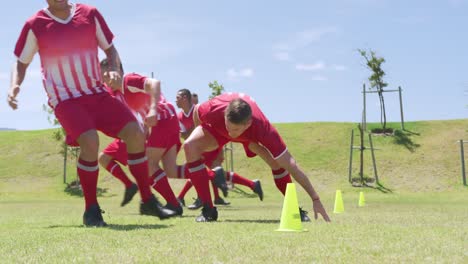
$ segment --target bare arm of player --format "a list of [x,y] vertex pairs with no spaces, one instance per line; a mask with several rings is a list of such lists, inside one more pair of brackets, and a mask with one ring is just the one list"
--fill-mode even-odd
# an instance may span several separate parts
[[330,219],[327,213],[320,200],[318,193],[316,192],[308,178],[302,170],[297,164],[295,160],[289,152],[288,150],[279,157],[276,160],[280,167],[286,169],[293,177],[306,191],[309,195],[312,200],[313,204],[314,214],[315,219],[317,219],[319,213],[323,217],[325,221],[330,222]]
[[149,94],[151,98],[151,104],[150,109],[145,118],[145,124],[150,127],[154,126],[156,125],[158,121],[157,116],[157,109],[158,103],[160,99],[161,90],[161,86],[160,81],[152,78],[147,78],[145,82],[145,92]]
[[104,51],[107,57],[109,65],[109,84],[114,91],[117,90],[122,91],[122,77],[120,71],[120,64],[121,66],[119,54],[114,45],[113,45]]
[[27,68],[28,68],[29,64],[25,64],[19,61],[18,61],[13,65],[11,75],[11,83],[9,93],[8,91],[7,101],[10,107],[15,111],[18,107],[18,102],[16,98],[20,90],[20,87],[25,77]]
[[201,123],[200,118],[199,120],[198,107],[200,105],[195,105],[194,108],[193,116],[194,128],[200,125]]

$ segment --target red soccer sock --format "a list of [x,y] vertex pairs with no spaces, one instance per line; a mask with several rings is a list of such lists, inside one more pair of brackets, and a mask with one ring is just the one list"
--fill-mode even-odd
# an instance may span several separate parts
[[219,191],[217,187],[214,183],[214,181],[210,181],[212,186],[214,199],[216,199],[220,198]]
[[77,173],[79,177],[81,186],[82,188],[85,201],[85,208],[86,210],[92,205],[98,204],[97,199],[97,186],[99,170],[98,161],[85,161],[79,158],[77,165]]
[[177,165],[177,177],[178,179],[182,179],[186,178],[187,174],[186,176],[187,167],[186,164],[182,164],[184,165]]
[[188,179],[180,192],[178,196],[179,199],[184,199],[184,198],[186,194],[191,188],[193,185],[190,179]]
[[167,202],[172,205],[178,207],[179,205],[178,201],[173,192],[171,187],[170,187],[168,179],[166,174],[162,169],[158,169],[151,177],[151,181],[152,183],[151,185],[156,191],[160,193]]
[[105,169],[112,175],[116,178],[120,180],[125,186],[127,188],[131,187],[133,183],[128,177],[125,172],[124,172],[120,166],[115,160],[111,160]]
[[147,158],[145,152],[138,153],[128,153],[128,162],[129,168],[132,174],[136,180],[141,197],[143,202],[147,202],[151,197],[152,195],[149,183],[149,176],[148,163]]
[[211,194],[209,188],[209,181],[207,171],[204,163],[201,159],[187,164],[189,173],[189,178],[191,179],[192,183],[196,190],[199,198],[202,202],[202,204],[207,205],[212,208],[213,207],[213,203],[211,199]]
[[289,172],[282,168],[281,168],[277,170],[272,170],[272,173],[274,178],[275,184],[280,191],[285,195],[286,189],[287,184],[292,182]]
[[239,184],[245,186],[246,186],[253,190],[254,186],[254,182],[251,180],[241,176],[238,174],[234,172],[226,172],[226,177],[228,181],[230,181],[235,184]]

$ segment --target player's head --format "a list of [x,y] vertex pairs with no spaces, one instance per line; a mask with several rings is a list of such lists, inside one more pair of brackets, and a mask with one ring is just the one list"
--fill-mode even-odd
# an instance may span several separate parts
[[47,2],[50,10],[51,9],[53,11],[61,11],[69,9],[69,5],[68,0],[61,1],[55,0],[47,0]]
[[192,103],[194,104],[198,104],[199,100],[198,99],[198,94],[194,93],[192,93]]
[[232,138],[236,138],[240,136],[243,132],[249,128],[252,122],[252,110],[250,106],[247,102],[240,98],[236,98],[230,102],[228,106],[225,111],[225,122],[226,128],[229,134]]
[[182,108],[185,106],[190,106],[192,103],[192,95],[189,89],[181,89],[177,92],[176,99],[176,104],[178,108]]
[[[100,62],[101,74],[103,79],[105,83],[108,83],[109,78],[108,77],[109,72],[110,68],[110,67],[107,57]],[[121,62],[120,64],[120,74],[123,75],[124,73],[123,66]]]

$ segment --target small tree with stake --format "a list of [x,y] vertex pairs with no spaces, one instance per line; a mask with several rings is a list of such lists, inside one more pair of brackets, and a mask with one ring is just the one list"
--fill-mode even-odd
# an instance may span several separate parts
[[384,134],[386,131],[386,116],[385,103],[383,94],[384,92],[384,88],[388,86],[388,84],[382,80],[385,73],[380,66],[386,61],[383,57],[378,57],[374,51],[370,50],[367,52],[364,50],[358,49],[358,51],[362,57],[366,60],[366,66],[371,70],[372,74],[368,79],[370,83],[370,89],[376,89],[379,96],[381,117],[382,131]]

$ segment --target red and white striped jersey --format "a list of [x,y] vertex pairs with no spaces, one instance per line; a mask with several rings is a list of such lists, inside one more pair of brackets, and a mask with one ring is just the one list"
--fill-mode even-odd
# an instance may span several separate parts
[[183,132],[191,131],[193,128],[194,127],[193,114],[195,106],[193,104],[188,113],[185,113],[183,110],[178,113],[179,124],[180,126],[180,131]]
[[96,8],[87,5],[70,3],[72,6],[70,18],[64,20],[54,16],[46,8],[38,12],[26,21],[18,40],[14,52],[20,62],[30,64],[36,52],[40,54],[43,84],[48,96],[49,105],[53,108],[62,101],[82,96],[100,93],[104,91],[99,64],[98,53],[98,47],[105,50],[112,46],[113,35],[102,16]]
[[[123,89],[123,93],[125,101],[132,111],[138,112],[144,117],[149,112],[151,104],[151,95],[145,91],[145,84],[148,79],[147,77],[134,73],[129,73],[124,76]],[[175,107],[171,103],[167,101],[162,92],[161,91],[160,98],[157,108],[158,120],[162,120],[169,119],[176,115]]]

